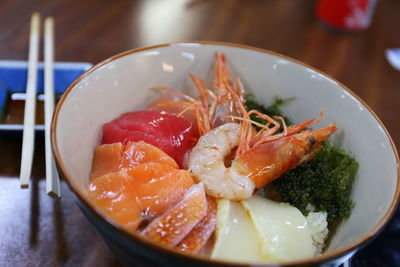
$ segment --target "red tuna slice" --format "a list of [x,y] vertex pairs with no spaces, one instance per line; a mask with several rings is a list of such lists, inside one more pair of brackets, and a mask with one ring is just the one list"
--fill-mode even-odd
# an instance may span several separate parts
[[185,154],[190,149],[196,144],[198,137],[197,133],[193,126],[193,123],[185,118],[157,111],[143,110],[145,111],[139,111],[126,113],[111,122],[104,124],[103,129],[103,138],[102,143],[107,144],[121,142],[125,144],[130,141],[144,141],[159,148],[175,159],[180,167],[182,167]]
[[205,245],[214,231],[216,227],[217,204],[214,198],[207,196],[208,210],[207,214],[193,229],[179,244],[176,249],[186,253],[196,253],[200,251]]
[[143,236],[155,242],[160,245],[171,247],[174,247],[186,237],[192,230],[207,214],[207,201],[203,184],[195,184],[186,192],[182,200],[172,208],[168,210],[161,216],[154,220],[146,227],[142,233]]
[[148,105],[146,109],[149,110],[157,111],[176,115],[180,114],[180,116],[185,118],[192,122],[196,133],[198,133],[198,129],[196,112],[194,108],[190,108],[191,104],[190,102],[183,100],[179,100],[179,97],[176,96],[169,92],[164,93],[159,95],[159,97],[153,101]]

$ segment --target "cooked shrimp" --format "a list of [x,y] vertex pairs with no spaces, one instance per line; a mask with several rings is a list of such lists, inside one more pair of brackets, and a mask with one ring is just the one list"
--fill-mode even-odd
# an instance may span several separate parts
[[199,181],[204,181],[207,194],[216,197],[230,199],[245,199],[250,198],[255,188],[255,184],[245,175],[240,174],[233,164],[231,168],[226,168],[224,162],[224,157],[230,153],[234,147],[238,146],[241,128],[239,123],[226,123],[212,130],[200,138],[197,144],[192,150],[189,161],[189,169]]
[[[240,124],[236,123],[228,123],[213,129],[199,139],[198,143],[193,149],[189,161],[189,168],[198,180],[204,182],[207,194],[215,197],[236,200],[241,200],[250,198],[255,188],[259,188],[278,178],[284,173],[315,156],[321,148],[321,143],[337,130],[335,123],[314,131],[305,131],[297,133],[310,124],[320,120],[312,120],[304,123],[286,128],[282,134],[272,135],[268,131],[262,135],[249,131],[248,137],[243,137],[243,129],[248,122]],[[236,156],[229,168],[224,165],[224,158],[237,146],[241,147],[246,142],[249,147],[236,152]]]

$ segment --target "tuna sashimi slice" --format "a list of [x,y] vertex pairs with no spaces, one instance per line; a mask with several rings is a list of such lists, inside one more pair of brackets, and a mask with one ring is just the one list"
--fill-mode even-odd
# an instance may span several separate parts
[[144,110],[142,111],[129,112],[124,114],[112,121],[103,125],[103,135],[102,144],[109,144],[119,142],[125,144],[130,141],[144,141],[159,148],[175,159],[178,165],[182,167],[186,152],[192,148],[196,143],[198,138],[198,134],[194,128],[193,122],[185,118],[159,111]]
[[197,116],[195,109],[192,107],[190,102],[181,100],[170,92],[166,92],[161,94],[160,94],[158,98],[153,101],[148,105],[146,109],[156,111],[177,115],[179,114],[180,116],[185,118],[192,122],[197,134],[198,133]]

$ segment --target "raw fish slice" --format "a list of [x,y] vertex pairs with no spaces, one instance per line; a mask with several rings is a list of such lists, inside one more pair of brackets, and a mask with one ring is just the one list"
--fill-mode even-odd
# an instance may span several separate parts
[[198,129],[196,111],[192,108],[188,108],[190,105],[190,103],[171,98],[170,100],[168,97],[164,97],[164,93],[160,98],[160,99],[150,104],[147,108],[147,109],[155,111],[165,112],[170,114],[179,115],[187,119],[193,123],[193,126],[197,133],[198,133]]
[[188,189],[194,184],[194,180],[189,172],[185,170],[179,170],[165,164],[155,163],[147,163],[145,164],[137,165],[128,170],[127,173],[131,179],[132,184],[134,185],[134,189],[138,197],[139,197],[147,215],[151,217],[162,214],[166,210],[180,201]]
[[147,226],[142,233],[143,236],[155,242],[160,245],[171,247],[175,247],[179,242],[183,240],[188,233],[207,215],[207,201],[203,184],[194,184],[187,192],[181,201]]
[[177,247],[177,249],[183,252],[190,253],[198,253],[205,245],[214,231],[216,226],[216,219],[217,207],[216,200],[212,197],[207,196],[208,210],[207,214],[193,229],[179,244]]
[[174,159],[173,159],[160,149],[143,141],[138,142],[130,142],[126,145],[124,145],[120,142],[111,144],[105,144],[97,146],[94,154],[94,158],[92,167],[91,180],[108,173],[130,168],[135,165],[151,162],[163,163],[172,167],[178,168],[178,166]]
[[126,171],[122,171],[104,175],[91,182],[88,186],[88,196],[95,206],[98,208],[113,221],[129,231],[129,232],[133,232],[136,230],[142,219],[141,214],[142,207],[141,206],[140,201],[132,187],[131,178],[127,175]]
[[95,150],[93,162],[92,167],[92,172],[89,178],[92,180],[105,174],[118,171],[122,168],[124,159],[123,152],[124,148],[121,142],[117,143],[97,146]]
[[103,137],[102,142],[103,144],[119,142],[126,143],[129,141],[144,141],[153,145],[161,149],[177,161],[178,165],[182,167],[185,153],[193,147],[197,143],[198,134],[194,129],[193,123],[185,118],[157,111],[143,110],[144,111],[129,112],[124,114],[112,121],[103,125]]
[[99,177],[92,181],[88,186],[89,198],[112,219],[123,226],[127,225],[128,229],[135,229],[143,218],[152,218],[161,214],[170,207],[173,206],[181,200],[187,190],[194,184],[194,180],[189,172],[185,170],[179,170],[165,164],[157,163],[145,163],[147,164],[136,165],[127,170],[121,170],[117,172],[109,173]]
[[[169,123],[170,119],[175,119],[176,117],[171,115],[161,114],[157,111],[141,110],[143,111],[138,111],[128,112],[123,114],[119,117],[115,119],[111,122],[104,125],[112,124],[118,126],[118,128],[131,131],[136,131],[146,133],[151,135],[160,136],[161,130],[167,131],[171,133],[176,134],[176,133]],[[190,127],[190,122],[184,121],[186,122],[179,126],[180,130],[184,130],[188,127]],[[107,131],[102,134],[107,135]]]
[[103,135],[102,144],[110,144],[120,142],[124,144],[128,144],[130,142],[134,142],[143,141],[147,143],[151,144],[159,148],[166,153],[171,152],[170,143],[168,139],[162,136],[150,134],[145,132],[134,130],[120,128],[118,125],[113,124],[109,123],[111,124],[103,126]]
[[160,163],[168,165],[174,168],[178,169],[179,167],[175,160],[163,151],[157,147],[143,141],[137,142],[129,142],[125,147],[124,153],[124,157],[125,161],[123,167],[125,168],[129,168],[134,165],[153,162],[156,163]]

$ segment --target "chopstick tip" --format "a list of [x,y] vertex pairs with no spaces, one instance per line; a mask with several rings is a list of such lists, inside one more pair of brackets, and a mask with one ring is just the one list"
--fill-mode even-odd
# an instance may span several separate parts
[[31,20],[36,22],[39,23],[40,17],[40,13],[38,12],[34,12],[33,14],[32,12],[31,19]]
[[52,23],[54,23],[54,18],[51,16],[47,17],[45,19],[45,24]]
[[34,12],[31,17],[31,34],[38,34],[39,32],[40,16],[41,15],[37,12]]
[[29,188],[29,184],[21,183],[20,186],[21,189],[25,189]]
[[55,193],[57,192],[52,191],[48,191],[47,194],[51,197],[55,199],[57,199],[61,198],[60,194]]

